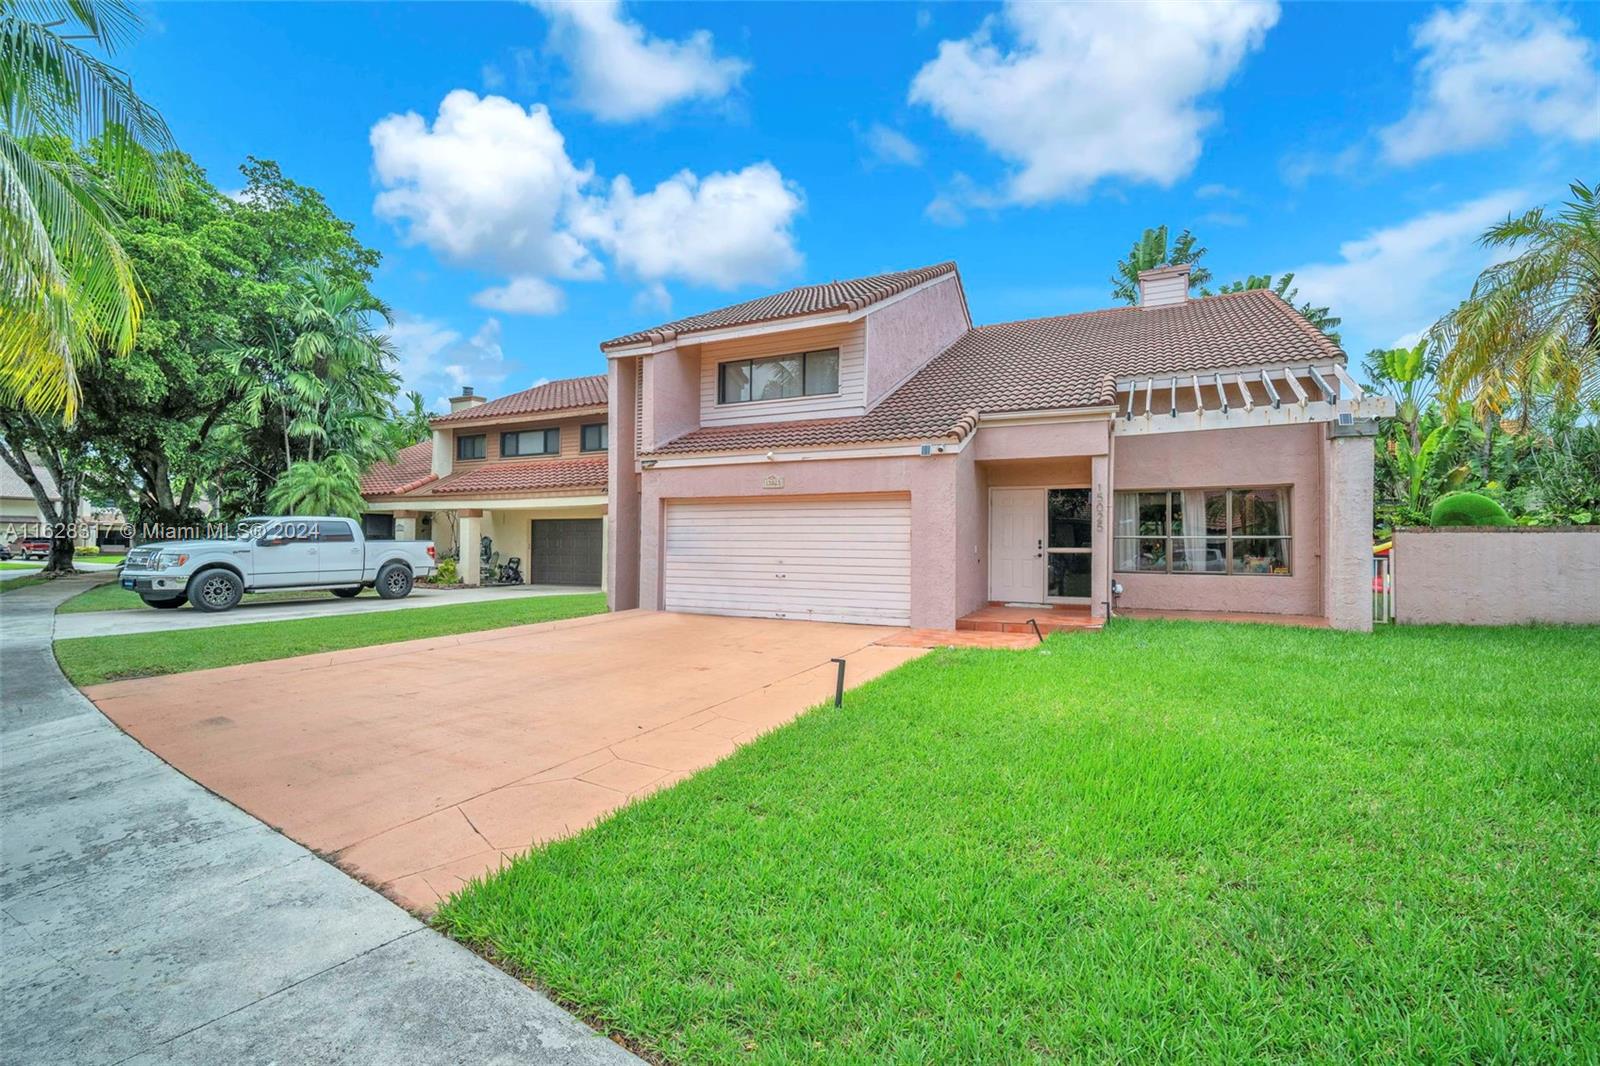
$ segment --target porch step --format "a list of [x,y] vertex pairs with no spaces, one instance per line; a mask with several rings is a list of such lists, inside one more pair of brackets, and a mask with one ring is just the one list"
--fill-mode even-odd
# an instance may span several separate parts
[[1087,609],[1079,610],[1040,607],[1036,608],[997,606],[988,606],[975,611],[957,620],[957,631],[1032,635],[1034,622],[1041,633],[1071,630],[1095,631],[1103,628],[1103,620],[1091,616]]

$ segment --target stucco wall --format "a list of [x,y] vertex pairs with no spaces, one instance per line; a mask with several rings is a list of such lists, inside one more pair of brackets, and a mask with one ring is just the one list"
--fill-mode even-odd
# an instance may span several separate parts
[[874,406],[898,385],[965,333],[970,323],[960,283],[953,274],[937,283],[869,313],[866,319],[867,407]]
[[698,353],[694,350],[671,349],[654,355],[643,357],[644,395],[647,399],[643,413],[643,439],[647,450],[661,445],[700,427],[699,378],[700,374]]
[[1600,624],[1600,528],[1584,527],[1538,529],[1527,527],[1480,528],[1404,530],[1396,532],[1393,551],[1396,622],[1405,623],[1445,623],[1483,625],[1547,623]]
[[639,580],[639,476],[635,471],[638,398],[639,400],[637,359],[615,359],[610,361],[608,373],[608,405],[609,421],[607,551],[605,562],[609,605],[612,610],[627,610],[638,606]]
[[1088,420],[1037,425],[985,424],[978,430],[972,446],[979,462],[1019,459],[1050,458],[1107,454],[1110,446],[1110,418]]
[[[976,480],[970,453],[776,463],[763,461],[728,465],[657,468],[643,473],[639,509],[639,607],[657,610],[661,603],[662,534],[666,502],[677,499],[774,499],[842,494],[910,493],[912,514],[912,565],[911,616],[914,627],[953,629],[956,618],[980,603],[982,577]],[[763,488],[769,475],[783,478],[782,489]]]
[[[1112,491],[1290,486],[1291,575],[1162,574],[1117,572],[1111,575],[1125,587],[1117,606],[1121,608],[1321,615],[1322,607],[1323,424],[1118,436],[1112,458]],[[1114,520],[1107,519],[1107,537],[1114,535]]]

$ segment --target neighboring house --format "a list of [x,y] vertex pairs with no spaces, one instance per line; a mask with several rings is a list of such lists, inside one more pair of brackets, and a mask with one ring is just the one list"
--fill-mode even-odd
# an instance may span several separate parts
[[518,557],[524,579],[530,583],[599,587],[603,585],[607,471],[606,377],[597,375],[551,382],[488,402],[468,388],[450,402],[451,412],[432,421],[432,439],[402,450],[393,463],[378,464],[361,481],[370,512],[364,517],[368,536],[434,539],[443,554],[459,551],[459,572],[464,583],[476,585],[490,576],[480,573],[480,544],[487,536],[501,563]]
[[[27,483],[6,463],[0,460],[0,543],[9,544],[24,536],[49,536],[48,524]],[[95,545],[103,538],[117,543],[126,543],[120,535],[126,521],[116,509],[95,509],[85,501],[80,501],[77,516],[71,520],[73,538],[77,547]],[[60,492],[51,474],[35,456],[28,456],[32,471],[55,507],[60,508]]]
[[1141,274],[1142,305],[973,328],[956,266],[944,265],[795,289],[607,341],[611,419],[609,582],[612,606],[952,629],[961,617],[992,602],[1079,606],[1101,616],[1113,599],[1122,608],[1316,615],[1342,628],[1369,629],[1373,417],[1390,412],[1388,401],[1365,394],[1346,372],[1344,353],[1269,290],[1189,299],[1186,266]]

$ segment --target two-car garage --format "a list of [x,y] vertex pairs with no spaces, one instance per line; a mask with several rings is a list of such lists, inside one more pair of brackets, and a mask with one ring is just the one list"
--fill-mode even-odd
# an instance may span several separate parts
[[909,495],[671,501],[665,504],[663,567],[664,606],[668,611],[902,626],[910,625],[911,514]]

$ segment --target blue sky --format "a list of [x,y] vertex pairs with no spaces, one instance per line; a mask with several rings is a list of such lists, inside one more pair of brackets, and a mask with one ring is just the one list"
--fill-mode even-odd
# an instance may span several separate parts
[[403,374],[436,406],[462,383],[494,396],[547,379],[602,371],[601,339],[790,285],[957,260],[977,323],[1108,307],[1110,270],[1145,225],[1196,231],[1218,280],[1294,269],[1302,292],[1344,317],[1344,344],[1353,357],[1414,335],[1462,296],[1487,257],[1472,241],[1489,221],[1561,197],[1569,180],[1600,178],[1600,7],[1225,3],[1198,5],[643,4],[153,4],[145,36],[118,59],[221,189],[235,188],[245,155],[276,159],[294,179],[315,186],[385,259],[374,288],[396,311]]

